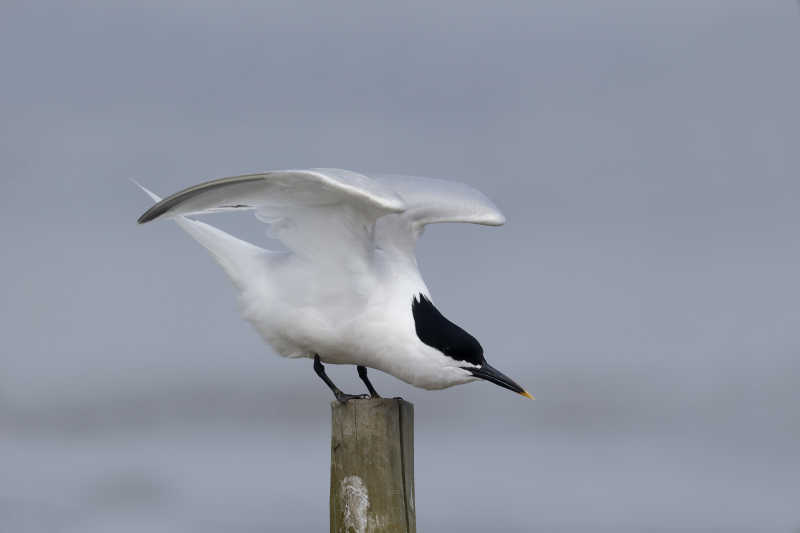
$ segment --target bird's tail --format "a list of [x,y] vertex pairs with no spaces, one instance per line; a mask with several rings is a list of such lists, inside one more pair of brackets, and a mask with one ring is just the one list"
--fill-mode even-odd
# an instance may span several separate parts
[[[247,280],[263,279],[266,267],[266,256],[272,252],[233,236],[211,225],[181,216],[172,218],[181,228],[210,252],[216,261],[220,265],[240,291],[245,291]],[[135,180],[131,180],[147,194],[155,202],[159,202],[161,198]]]

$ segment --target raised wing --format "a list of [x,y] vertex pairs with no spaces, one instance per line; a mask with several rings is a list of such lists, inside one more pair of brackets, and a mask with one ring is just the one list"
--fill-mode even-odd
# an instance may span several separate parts
[[214,180],[185,189],[156,203],[139,218],[139,224],[163,217],[172,218],[187,215],[239,210],[255,210],[257,218],[271,225],[271,234],[297,254],[329,263],[352,265],[368,258],[377,239],[382,247],[388,246],[401,249],[405,253],[412,253],[415,242],[426,224],[444,222],[464,222],[495,226],[504,224],[506,218],[487,197],[473,188],[460,183],[428,178],[393,175],[364,175],[337,169],[312,169],[275,171]]
[[403,212],[406,206],[404,201],[389,188],[363,175],[339,169],[312,169],[276,171],[218,179],[191,187],[165,198],[146,211],[137,221],[144,223],[159,218],[237,210],[255,210],[258,218],[271,225],[271,234],[297,254],[321,260],[336,261],[346,259],[350,262],[364,258],[372,247],[372,232],[375,220],[386,214]]
[[504,225],[505,218],[495,204],[479,191],[467,185],[461,183],[430,178],[396,175],[374,175],[375,180],[380,184],[391,189],[401,197],[407,206],[402,215],[419,227],[432,223],[449,222],[463,222],[494,226]]
[[427,224],[446,222],[462,222],[496,226],[504,224],[506,219],[499,210],[484,194],[469,186],[460,183],[430,178],[381,174],[369,175],[379,184],[394,191],[407,205],[403,212],[382,217],[377,221],[374,234],[377,246],[388,253],[398,253],[403,256],[414,257],[417,240]]
[[312,169],[275,171],[217,179],[187,188],[168,197],[155,204],[138,219],[139,224],[146,223],[162,216],[170,217],[232,210],[330,205],[344,202],[376,215],[404,211],[405,203],[391,190],[360,174],[338,169]]

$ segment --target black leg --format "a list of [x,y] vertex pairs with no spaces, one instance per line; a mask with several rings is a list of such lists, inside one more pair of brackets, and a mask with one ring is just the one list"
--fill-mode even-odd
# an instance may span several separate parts
[[314,361],[314,369],[317,374],[326,384],[330,388],[337,400],[343,403],[351,399],[365,399],[369,397],[366,395],[355,395],[343,393],[330,379],[325,372],[324,366],[322,364],[319,355],[315,354]]
[[375,389],[369,380],[367,374],[367,368],[359,365],[357,368],[358,375],[365,384],[368,389],[371,398],[380,398],[380,396]]

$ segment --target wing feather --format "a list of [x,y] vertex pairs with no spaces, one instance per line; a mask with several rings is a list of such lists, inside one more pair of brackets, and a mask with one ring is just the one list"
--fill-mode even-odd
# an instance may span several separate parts
[[346,201],[374,214],[381,214],[404,211],[405,203],[389,189],[362,175],[336,169],[312,169],[276,171],[223,178],[201,183],[178,192],[156,203],[138,219],[138,223],[145,223],[163,216],[169,217],[244,209],[257,209],[263,207],[288,207],[328,205]]
[[391,189],[403,199],[407,207],[402,215],[420,229],[426,224],[446,222],[462,222],[493,226],[504,225],[505,217],[492,201],[479,191],[463,183],[430,178],[396,175],[373,175],[377,182]]
[[391,246],[412,255],[415,241],[427,224],[443,222],[464,222],[495,226],[504,224],[505,218],[497,207],[482,193],[464,184],[429,178],[393,175],[364,175],[337,169],[311,169],[274,171],[212,180],[183,190],[157,202],[138,219],[138,223],[145,223],[162,217],[183,220],[182,216],[236,210],[254,210],[258,218],[270,225],[270,234],[281,241],[296,254],[329,264],[338,264],[356,267],[368,261],[376,239],[384,246]]

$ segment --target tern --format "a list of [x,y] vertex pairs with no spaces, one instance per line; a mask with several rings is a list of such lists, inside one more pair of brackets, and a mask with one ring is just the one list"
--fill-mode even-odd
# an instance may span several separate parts
[[[419,388],[434,390],[483,379],[532,399],[522,387],[486,362],[481,344],[470,334],[443,316],[436,306],[420,273],[415,253],[416,242],[428,223],[461,222],[498,226],[505,223],[505,217],[486,196],[465,184],[429,178],[387,175],[367,175],[339,169],[308,169],[271,171],[212,180],[185,189],[163,199],[137,183],[156,203],[137,219],[140,225],[160,218],[170,218],[211,253],[236,287],[242,315],[277,353],[288,358],[312,358],[314,370],[340,402],[379,396],[367,376],[367,368],[379,370]],[[186,216],[229,211],[254,211],[257,218],[270,225],[270,236],[282,242],[286,250],[268,250],[240,239],[210,225]],[[358,374],[370,395],[344,394],[327,376],[323,363],[356,365]]]

